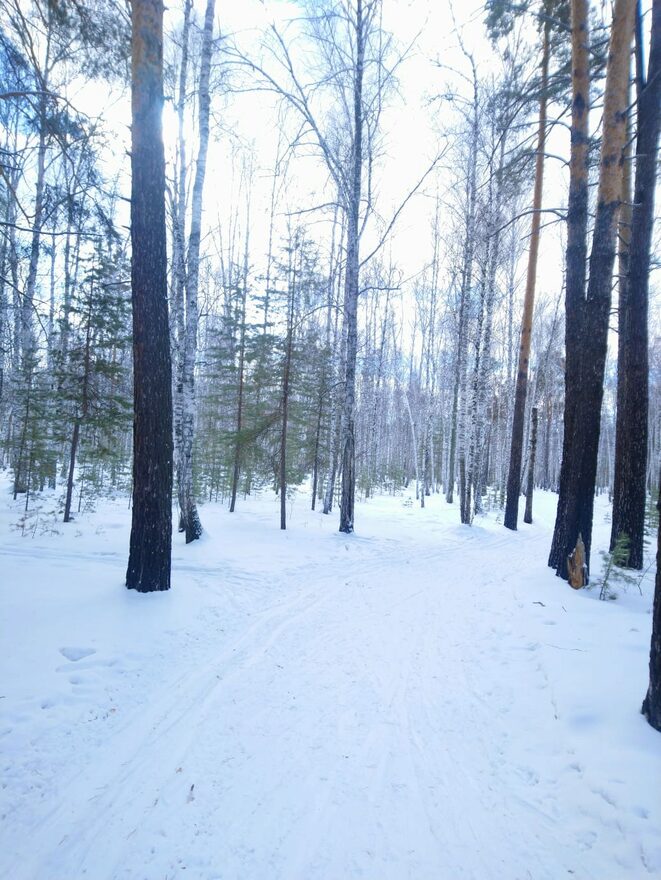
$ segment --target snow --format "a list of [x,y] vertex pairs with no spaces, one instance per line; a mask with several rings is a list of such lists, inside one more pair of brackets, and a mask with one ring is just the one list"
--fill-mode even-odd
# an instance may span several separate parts
[[[661,738],[638,713],[647,682],[652,575],[611,602],[598,602],[598,590],[573,592],[546,567],[555,497],[536,495],[536,523],[511,534],[494,515],[477,519],[472,529],[459,525],[457,508],[434,496],[423,511],[405,497],[383,497],[357,506],[357,535],[339,535],[335,518],[311,512],[303,494],[293,499],[288,532],[278,530],[278,502],[272,496],[246,500],[231,515],[218,504],[201,508],[206,536],[188,548],[176,537],[171,592],[144,596],[123,588],[130,520],[125,501],[99,503],[97,512],[69,525],[17,531],[18,508],[5,501],[0,516],[2,678],[0,876],[20,880],[346,880],[529,880],[650,878],[661,876]],[[596,541],[604,545],[608,538],[607,506],[598,498]]]

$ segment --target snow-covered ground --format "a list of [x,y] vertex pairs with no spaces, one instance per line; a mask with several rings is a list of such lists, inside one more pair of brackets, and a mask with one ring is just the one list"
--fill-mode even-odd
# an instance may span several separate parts
[[[609,602],[598,602],[596,590],[574,593],[546,567],[555,497],[536,496],[536,523],[511,534],[492,516],[462,528],[455,509],[436,496],[423,511],[405,497],[381,498],[357,506],[357,535],[340,536],[335,518],[311,512],[303,495],[290,504],[291,528],[280,533],[274,498],[248,499],[232,516],[219,506],[204,506],[205,539],[187,548],[177,535],[171,592],[142,596],[123,588],[129,525],[126,501],[100,504],[95,514],[50,533],[17,531],[18,508],[3,499],[0,520],[2,683],[0,696],[2,761],[0,877],[15,880],[406,880],[629,880],[661,876],[661,738],[638,713],[647,682],[652,578]],[[607,506],[599,503],[596,542],[608,539]]]

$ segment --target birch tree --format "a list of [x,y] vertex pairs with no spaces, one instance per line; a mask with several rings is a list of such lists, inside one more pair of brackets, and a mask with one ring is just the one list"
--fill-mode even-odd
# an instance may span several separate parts
[[185,287],[185,320],[183,330],[183,340],[179,341],[176,390],[181,417],[180,432],[177,454],[177,482],[180,517],[179,529],[185,533],[186,544],[201,537],[202,529],[194,494],[193,479],[193,449],[195,426],[195,370],[199,316],[198,310],[203,193],[206,173],[209,138],[210,96],[210,80],[213,46],[215,0],[207,0],[202,38],[198,92],[198,134],[199,140],[191,204],[191,222],[187,253]]

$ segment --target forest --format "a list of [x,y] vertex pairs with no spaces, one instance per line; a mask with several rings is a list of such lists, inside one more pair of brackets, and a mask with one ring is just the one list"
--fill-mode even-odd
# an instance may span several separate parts
[[[342,570],[372,539],[375,510],[400,510],[407,536],[385,577],[410,558],[419,566],[432,555],[431,529],[454,537],[463,559],[442,555],[432,580],[492,563],[522,589],[528,567],[559,609],[587,595],[615,598],[607,582],[636,583],[646,614],[644,675],[628,684],[649,726],[661,732],[661,341],[659,227],[654,224],[661,117],[661,0],[488,0],[463,4],[422,0],[282,0],[240,2],[137,0],[0,0],[0,473],[7,532],[36,540],[35,549],[5,552],[41,555],[39,541],[66,542],[68,571],[88,559],[86,523],[108,524],[120,510],[125,547],[111,543],[125,585],[140,594],[172,592],[211,553],[221,572],[256,556],[247,583],[260,584],[259,545],[276,577],[288,534],[299,552]],[[273,872],[244,852],[230,872],[187,873],[202,877],[457,877],[432,871],[433,859],[396,868],[397,855],[371,870],[291,855]],[[466,877],[558,878],[566,863],[523,874],[524,861],[497,874],[473,864]],[[334,562],[316,536],[299,532],[308,518],[347,548]],[[114,850],[97,863],[81,861],[95,877],[117,878]],[[619,877],[612,861],[580,864],[576,876]],[[640,845],[650,877],[661,863],[659,841]],[[74,877],[55,861],[33,874],[19,876]],[[158,876],[135,860],[125,877]],[[377,553],[389,554],[389,512]],[[577,629],[563,650],[584,651]],[[429,603],[416,624],[443,612]],[[396,654],[383,664],[399,680]],[[648,877],[638,863],[626,876]]]

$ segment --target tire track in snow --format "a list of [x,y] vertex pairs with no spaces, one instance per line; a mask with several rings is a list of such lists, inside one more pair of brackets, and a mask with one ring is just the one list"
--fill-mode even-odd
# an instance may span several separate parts
[[[343,581],[352,574],[354,560],[344,560],[339,571],[320,577],[313,588],[292,599],[276,603],[216,657],[210,658],[212,669],[195,672],[187,670],[169,684],[144,714],[140,710],[116,730],[109,748],[96,758],[96,766],[73,780],[62,794],[62,803],[53,809],[35,831],[42,842],[46,860],[34,853],[11,856],[8,865],[24,864],[30,878],[44,876],[42,868],[50,869],[52,855],[57,877],[78,876],[91,853],[98,859],[99,842],[116,839],[116,850],[131,832],[135,814],[147,814],[158,799],[158,792],[174,767],[182,762],[220,689],[233,677],[250,668],[265,655],[284,630],[290,628],[314,606],[331,598],[333,592],[323,582]],[[369,562],[359,560],[360,574],[372,576],[392,565],[393,560],[381,557]],[[300,566],[280,576],[285,582],[309,572],[309,566]],[[83,795],[91,790],[99,791],[92,806],[82,803]],[[160,767],[163,751],[173,756],[167,768]],[[217,570],[190,565],[189,570],[203,573]],[[73,554],[60,554],[58,559],[81,559]],[[117,561],[108,556],[106,561]]]
[[[203,719],[214,693],[245,659],[246,648],[254,644],[267,645],[275,640],[283,628],[290,625],[312,605],[323,597],[312,590],[288,602],[280,603],[249,626],[245,632],[213,660],[213,668],[195,672],[188,670],[168,685],[144,715],[141,710],[116,731],[110,747],[97,757],[95,768],[73,780],[67,790],[62,793],[62,801],[35,830],[43,844],[47,865],[54,854],[59,874],[42,873],[43,859],[39,854],[23,854],[19,862],[12,857],[8,867],[24,864],[28,869],[27,877],[77,877],[91,851],[103,840],[107,841],[116,833],[120,835],[118,841],[125,839],[122,833],[133,820],[130,810],[145,813],[153,802],[153,793],[160,789],[160,780],[170,773],[191,743],[196,728]],[[164,751],[173,757],[167,768],[161,767],[164,739],[173,747]],[[89,790],[100,791],[91,809],[82,799]],[[123,828],[110,830],[119,823]],[[144,783],[136,786],[136,780]]]
[[[468,530],[416,551],[405,567],[406,541],[364,543],[347,539],[349,550],[328,574],[310,562],[281,572],[273,583],[274,594],[310,580],[315,586],[271,606],[218,653],[209,653],[207,669],[187,669],[164,685],[145,713],[135,713],[64,794],[64,800],[34,832],[50,851],[22,856],[29,880],[83,878],[102,863],[107,878],[163,877],[156,852],[153,872],[141,870],[137,860],[151,857],[133,849],[134,831],[147,825],[155,841],[160,828],[180,837],[182,853],[192,855],[197,834],[208,834],[229,850],[219,858],[224,880],[307,880],[346,877],[352,872],[380,880],[437,880],[447,865],[454,877],[470,880],[557,880],[566,874],[564,855],[572,841],[558,839],[563,830],[520,795],[509,779],[512,769],[498,749],[507,732],[507,718],[493,718],[494,699],[484,692],[483,674],[491,659],[472,650],[484,616],[497,617],[507,627],[508,616],[487,599],[492,570],[512,558],[512,536],[488,534],[489,554],[484,563],[462,565],[468,550],[484,537]],[[310,696],[316,719],[325,725],[306,751],[300,741],[296,707],[285,703],[287,693],[303,697],[316,683],[323,694]],[[214,779],[227,786],[215,801],[181,806],[189,778],[198,783],[215,761],[232,760]],[[225,578],[219,568],[175,563],[175,570]],[[265,843],[246,840],[248,822],[266,835]],[[225,727],[241,719],[253,736],[240,736]],[[189,864],[188,877],[213,877],[212,870]],[[239,802],[250,782],[260,792],[253,802]],[[256,708],[251,692],[267,693],[269,703]],[[280,677],[274,671],[285,650],[289,666]],[[346,680],[335,679],[332,666],[345,662]],[[263,753],[264,743],[274,736],[271,755]],[[82,802],[93,786],[98,792],[92,802]],[[396,584],[389,578],[392,568],[403,574]],[[227,744],[241,747],[234,755],[225,754]],[[185,765],[187,776],[175,776],[176,767]],[[484,827],[490,828],[491,839],[483,844]],[[547,535],[527,537],[541,545]],[[322,787],[319,772],[332,776]],[[178,866],[166,865],[168,877]],[[207,813],[193,812],[203,803]]]

